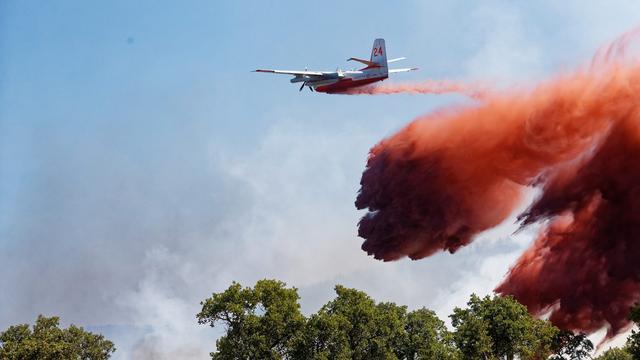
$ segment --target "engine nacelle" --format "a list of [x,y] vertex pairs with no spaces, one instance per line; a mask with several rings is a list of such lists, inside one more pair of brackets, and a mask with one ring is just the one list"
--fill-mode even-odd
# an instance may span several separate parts
[[302,75],[298,75],[296,76],[289,81],[292,83],[294,83],[303,82],[307,80],[308,80],[308,78]]

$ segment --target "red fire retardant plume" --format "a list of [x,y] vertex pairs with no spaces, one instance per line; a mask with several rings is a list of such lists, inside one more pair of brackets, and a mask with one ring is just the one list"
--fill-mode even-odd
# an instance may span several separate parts
[[538,221],[545,224],[537,240],[520,258],[496,291],[514,296],[538,316],[549,312],[551,321],[562,328],[590,333],[606,326],[608,338],[630,327],[627,315],[630,307],[640,299],[640,64],[618,60],[635,34],[630,32],[599,53],[590,67],[545,82],[530,90],[486,93],[480,103],[433,113],[418,118],[396,134],[382,141],[372,149],[361,182],[362,187],[356,201],[357,208],[369,210],[359,223],[359,235],[365,239],[362,248],[376,258],[388,261],[403,258],[420,259],[445,250],[452,253],[471,242],[477,234],[501,223],[515,210],[526,187],[538,187],[542,194],[520,218],[524,226]]
[[378,85],[374,85],[352,88],[341,94],[354,95],[384,95],[404,93],[407,94],[436,94],[459,93],[464,94],[472,98],[481,99],[485,96],[483,89],[478,86],[460,82],[448,81],[438,81],[431,80],[417,83],[385,83]]

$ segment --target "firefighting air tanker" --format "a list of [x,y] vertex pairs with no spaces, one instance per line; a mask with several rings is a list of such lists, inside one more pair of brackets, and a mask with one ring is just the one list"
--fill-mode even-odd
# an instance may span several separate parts
[[417,70],[417,68],[388,69],[388,63],[406,59],[403,57],[387,60],[385,44],[384,39],[376,39],[373,44],[370,59],[366,60],[357,58],[349,58],[348,61],[357,61],[367,66],[358,70],[345,71],[338,69],[332,72],[322,71],[299,71],[260,69],[254,71],[268,73],[293,75],[292,83],[302,83],[300,87],[300,92],[307,85],[311,91],[330,93],[337,93],[344,92],[351,88],[362,86],[387,79],[389,74]]

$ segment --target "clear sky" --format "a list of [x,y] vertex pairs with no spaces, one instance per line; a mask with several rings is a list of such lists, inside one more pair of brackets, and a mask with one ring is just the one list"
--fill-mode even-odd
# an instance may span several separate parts
[[299,92],[286,76],[250,73],[259,67],[330,70],[351,68],[346,57],[367,57],[374,37],[385,37],[389,57],[408,56],[403,65],[419,66],[421,71],[397,75],[389,81],[416,81],[430,79],[482,80],[498,84],[528,84],[587,62],[598,46],[640,23],[640,3],[634,0],[590,1],[324,1],[0,1],[0,329],[19,322],[32,322],[38,314],[59,315],[65,324],[74,323],[105,334],[119,347],[114,358],[207,358],[219,332],[196,324],[199,301],[237,281],[249,286],[261,278],[278,278],[300,289],[303,309],[308,314],[332,297],[332,286],[337,283],[362,289],[377,299],[433,308],[443,318],[473,292],[488,294],[531,238],[530,232],[512,236],[510,223],[490,233],[455,256],[444,253],[420,262],[378,263],[360,250],[355,226],[361,214],[353,206],[369,147],[420,114],[467,101],[459,96],[340,96]]

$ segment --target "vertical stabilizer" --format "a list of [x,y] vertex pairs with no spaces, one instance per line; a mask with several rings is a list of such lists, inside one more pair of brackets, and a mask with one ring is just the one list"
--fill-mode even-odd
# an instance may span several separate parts
[[387,67],[387,59],[386,52],[385,43],[384,39],[379,38],[374,41],[373,46],[371,53],[370,61],[376,64],[381,67]]
[[372,69],[370,71],[378,73],[383,76],[388,76],[388,71],[387,58],[386,54],[385,39],[379,38],[374,40],[373,47],[371,52],[370,61],[372,63],[376,66]]

